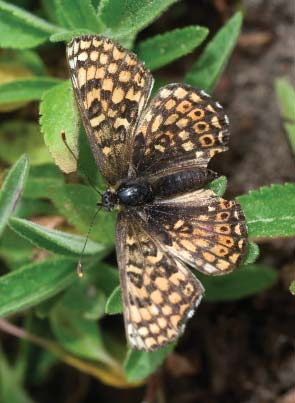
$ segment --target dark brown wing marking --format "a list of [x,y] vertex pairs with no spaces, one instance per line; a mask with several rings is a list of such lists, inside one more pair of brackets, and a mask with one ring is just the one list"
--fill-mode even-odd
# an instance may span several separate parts
[[224,113],[221,105],[213,101],[209,95],[184,84],[170,84],[160,90],[147,109],[135,136],[133,156],[133,165],[138,175],[156,175],[162,172],[178,171],[187,168],[206,168],[209,161],[214,155],[226,150],[229,136],[228,125],[228,118]]
[[169,343],[175,339],[183,332],[186,320],[193,315],[195,307],[199,304],[203,291],[203,287],[186,266],[164,250],[158,241],[145,231],[144,224],[139,217],[130,213],[119,213],[117,225],[117,255],[119,267],[123,299],[125,326],[128,341],[132,348],[149,351],[156,349]]
[[142,63],[133,53],[129,52],[108,38],[94,35],[85,35],[71,40],[67,47],[67,55],[71,78],[84,125],[94,157],[103,175],[109,184],[114,185],[119,179],[127,177],[130,160],[132,154],[131,149],[135,127],[149,96],[153,82],[152,76]]

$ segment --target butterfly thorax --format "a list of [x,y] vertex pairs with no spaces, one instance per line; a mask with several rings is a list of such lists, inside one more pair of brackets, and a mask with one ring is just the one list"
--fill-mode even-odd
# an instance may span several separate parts
[[151,185],[146,181],[133,181],[124,183],[120,185],[116,192],[108,188],[103,194],[102,197],[102,203],[103,208],[109,211],[113,210],[116,205],[120,205],[133,207],[140,206],[153,201],[154,195]]

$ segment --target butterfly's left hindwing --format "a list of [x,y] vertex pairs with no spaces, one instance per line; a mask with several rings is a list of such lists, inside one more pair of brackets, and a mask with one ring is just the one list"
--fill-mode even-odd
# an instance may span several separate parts
[[126,334],[131,347],[142,350],[150,351],[170,343],[180,335],[188,318],[193,315],[195,307],[199,304],[203,291],[203,287],[186,266],[166,251],[157,240],[146,231],[144,222],[135,214],[121,212],[118,217],[116,245],[122,291]]

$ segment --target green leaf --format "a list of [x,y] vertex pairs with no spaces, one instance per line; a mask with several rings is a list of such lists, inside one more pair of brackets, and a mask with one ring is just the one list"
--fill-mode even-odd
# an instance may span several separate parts
[[9,269],[9,270],[13,270],[17,269],[22,266],[28,264],[32,261],[34,253],[35,253],[31,244],[18,235],[8,227],[7,227],[0,240],[0,256],[5,262]]
[[259,255],[259,249],[258,245],[253,242],[249,242],[248,244],[248,248],[246,256],[243,262],[243,266],[244,265],[250,264],[255,262]]
[[104,346],[100,330],[96,322],[87,320],[73,314],[73,312],[64,307],[60,302],[53,310],[50,315],[50,322],[53,333],[59,342],[65,349],[78,356],[87,359],[100,361],[106,363],[112,363],[113,361],[107,352]]
[[73,95],[71,85],[69,81],[66,81],[50,89],[43,94],[40,110],[41,117],[40,119],[41,127],[44,137],[45,142],[53,158],[62,171],[68,173],[76,171],[77,165],[76,161],[67,149],[61,138],[61,131],[65,131],[67,142],[76,156],[78,153],[77,147],[78,137],[79,115],[77,111],[75,100]]
[[227,179],[225,176],[221,176],[215,179],[206,186],[206,188],[211,189],[218,197],[222,197],[226,190],[227,184]]
[[0,346],[0,401],[4,403],[13,402],[30,403],[34,403],[25,390],[18,366],[17,365],[11,366],[8,362]]
[[237,199],[241,205],[246,218],[250,237],[257,238],[291,236],[295,235],[295,184],[285,184],[283,185],[272,185],[268,187],[263,187],[258,190],[254,190],[245,195],[237,197]]
[[15,209],[16,205],[22,194],[24,185],[27,177],[29,167],[29,163],[27,158],[25,155],[20,158],[10,170],[3,184],[0,194],[0,235],[2,234],[9,218]]
[[118,285],[113,291],[109,297],[106,303],[105,310],[106,314],[111,314],[109,315],[122,313],[122,294],[120,285]]
[[145,61],[147,68],[154,70],[159,68],[193,51],[198,46],[201,44],[208,34],[208,29],[198,26],[190,26],[177,29],[150,38],[139,43],[135,51],[141,60]]
[[0,277],[0,315],[1,317],[13,314],[35,305],[66,288],[76,277],[76,267],[77,263],[75,260],[63,257],[57,257],[48,259],[30,264],[4,276]]
[[144,379],[155,371],[163,362],[169,353],[173,350],[175,346],[175,342],[164,347],[152,352],[137,351],[133,350],[129,350],[126,359],[124,363],[124,369],[128,382],[136,381]]
[[15,102],[26,101],[35,101],[40,100],[44,92],[50,88],[55,86],[61,81],[55,78],[47,77],[39,77],[22,79],[15,80],[7,83],[0,84],[0,104],[4,105]]
[[250,296],[266,289],[274,285],[277,280],[277,273],[275,269],[264,265],[246,265],[225,276],[218,276],[212,277],[199,274],[197,276],[205,288],[205,299],[212,302],[219,301],[228,301],[235,300]]
[[87,29],[77,29],[73,30],[64,30],[50,36],[50,41],[54,43],[63,41],[68,42],[74,37],[75,37],[87,34],[94,34],[96,33],[92,31]]
[[61,16],[63,21],[65,21],[65,27],[73,29],[83,29],[83,28],[91,30],[95,32],[99,32],[102,30],[103,26],[97,17],[94,9],[92,4],[90,0],[56,0],[57,10]]
[[184,79],[185,82],[195,87],[203,89],[208,92],[212,91],[226,64],[234,48],[240,33],[242,21],[242,14],[239,12],[234,15],[218,33],[214,37],[208,44],[203,52],[191,69],[187,74]]
[[282,117],[291,121],[295,122],[295,89],[286,79],[283,78],[275,80],[275,88],[279,103],[281,109]]
[[101,0],[98,15],[101,20],[109,30],[105,30],[105,35],[118,38],[127,34],[136,33],[148,25],[158,17],[171,5],[178,0],[123,0]]
[[34,122],[28,122],[21,119],[16,120],[9,120],[0,125],[0,142],[1,140],[0,156],[1,160],[9,164],[13,164],[20,156],[21,154],[25,153],[28,155],[31,165],[44,163],[52,161],[52,159],[44,143],[43,137],[40,132],[40,128],[38,124]]
[[290,292],[295,296],[295,282],[294,280],[291,284],[290,288]]
[[31,199],[45,198],[49,199],[52,192],[55,188],[64,185],[64,180],[63,175],[56,165],[52,164],[44,164],[39,166],[31,167],[29,176],[26,183],[24,191],[24,197]]
[[281,111],[282,117],[285,120],[290,120],[284,123],[284,127],[287,133],[293,153],[295,154],[295,88],[285,79],[282,78],[275,81],[275,88],[277,96]]
[[15,65],[19,65],[25,67],[29,70],[35,75],[40,76],[46,75],[46,68],[41,58],[38,53],[32,50],[19,50],[15,51],[15,50],[6,49],[1,52],[0,59],[2,63],[9,64],[15,68]]
[[[68,221],[83,233],[87,233],[94,214],[97,209],[96,205],[99,196],[88,186],[80,185],[69,185],[52,188],[50,197],[56,207],[62,215],[66,217]],[[89,237],[105,245],[114,245],[114,229],[116,213],[112,213],[101,210],[98,214]]]
[[31,48],[39,45],[47,40],[50,34],[57,32],[59,28],[33,15],[18,7],[0,0],[0,30],[1,34],[0,39],[0,46],[4,48],[11,48],[18,49]]
[[[83,237],[44,227],[27,220],[13,217],[9,219],[9,224],[12,229],[20,235],[35,245],[39,247],[58,254],[73,256],[79,256],[83,248],[85,241],[85,237]],[[94,242],[89,239],[84,252],[85,255],[92,255],[102,253],[104,252],[104,246]]]

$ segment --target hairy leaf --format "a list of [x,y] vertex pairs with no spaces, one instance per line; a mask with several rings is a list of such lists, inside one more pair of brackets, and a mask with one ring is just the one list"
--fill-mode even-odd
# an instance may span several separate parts
[[29,163],[27,158],[25,155],[20,158],[10,170],[3,184],[0,194],[0,235],[2,234],[9,218],[15,209],[16,205],[20,198],[23,191],[24,186],[27,176],[29,167]]
[[239,36],[242,22],[242,15],[239,11],[228,21],[224,27],[220,29],[218,33],[214,37],[208,44],[203,52],[191,69],[186,75],[184,79],[185,82],[195,87],[211,92],[222,73],[225,66],[231,54]]
[[190,26],[177,29],[147,39],[139,43],[135,50],[139,58],[144,61],[146,65],[149,69],[154,70],[159,68],[193,51],[198,46],[201,44],[208,34],[208,29],[198,26]]
[[71,85],[69,81],[66,81],[50,89],[43,94],[40,110],[41,115],[40,122],[45,142],[53,158],[62,171],[68,173],[76,171],[77,165],[76,161],[67,149],[61,138],[61,131],[65,131],[67,141],[74,154],[77,155],[78,130],[79,126],[79,115],[77,111],[76,104],[73,95]]
[[253,238],[278,237],[287,236],[295,236],[295,185],[290,183],[291,184],[277,185],[272,185],[268,187],[263,187],[258,190],[250,191],[248,194],[237,197],[237,199],[241,205],[245,215],[249,231],[249,236]]
[[0,315],[1,317],[16,313],[35,305],[64,289],[67,286],[76,278],[76,261],[72,259],[64,257],[59,257],[48,259],[30,264],[1,277],[0,278]]
[[57,32],[59,28],[12,4],[0,0],[0,46],[4,48],[11,48],[18,49],[31,48],[39,45],[47,40],[50,34]]

